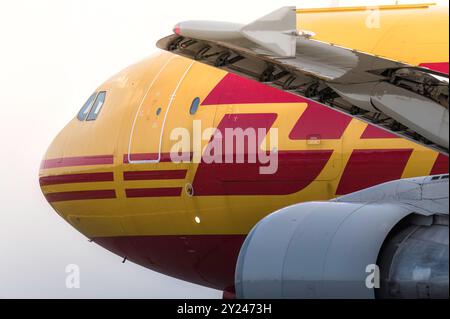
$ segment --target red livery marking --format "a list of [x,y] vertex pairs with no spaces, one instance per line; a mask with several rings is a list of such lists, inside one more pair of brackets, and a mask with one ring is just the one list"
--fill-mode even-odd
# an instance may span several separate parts
[[182,188],[180,187],[176,187],[172,188],[154,188],[132,189],[127,189],[125,190],[127,198],[135,198],[158,197],[177,197],[181,195]]
[[[131,161],[156,161],[158,158],[159,153],[138,153],[136,154],[131,154],[130,157]],[[160,163],[165,163],[172,162],[171,157],[172,153],[161,153]],[[123,163],[126,164],[130,164],[129,158],[129,154],[125,154],[123,158]],[[189,153],[190,157],[188,158],[192,159],[192,153]],[[182,156],[184,154],[179,154],[181,155],[175,155],[178,157]],[[188,155],[187,153],[184,155]]]
[[69,201],[82,200],[107,199],[112,199],[116,198],[115,190],[93,190],[89,191],[84,191],[64,192],[44,194],[49,203],[55,202]]
[[181,31],[181,29],[180,24],[177,24],[174,28],[173,30],[175,34],[180,35]]
[[280,90],[240,76],[230,73],[228,73],[217,85],[210,93],[203,102],[202,105],[240,104],[275,103],[294,103],[301,102],[300,98],[292,94],[284,92]]
[[98,156],[90,156],[72,157],[53,159],[44,160],[41,165],[41,169],[46,169],[66,167],[83,166],[105,165],[109,165],[114,163],[114,155],[100,155]]
[[311,135],[320,136],[321,139],[340,139],[348,126],[352,119],[351,117],[344,114],[321,105],[313,101],[304,99],[303,102],[308,104],[307,108],[301,116],[290,133],[289,138],[293,140],[303,140],[308,139]]
[[421,67],[425,67],[431,69],[431,70],[447,74],[449,74],[449,62],[439,62],[435,63],[424,63],[420,64]]
[[[238,195],[285,195],[295,193],[305,188],[320,174],[331,156],[333,150],[317,151],[279,151],[278,156],[278,169],[274,174],[270,175],[259,174],[261,166],[267,166],[260,163],[249,163],[248,159],[250,155],[258,152],[257,147],[249,151],[247,138],[244,147],[244,163],[236,163],[236,143],[234,143],[233,155],[234,163],[225,163],[226,156],[225,147],[227,137],[225,133],[225,128],[240,128],[244,131],[251,127],[257,132],[259,128],[265,128],[267,133],[272,126],[277,115],[269,113],[270,114],[226,114],[217,129],[222,135],[222,163],[216,163],[208,164],[203,161],[199,166],[193,184],[195,196]],[[259,141],[266,136],[258,136]]]
[[235,234],[237,235],[197,235],[165,236],[144,236],[110,237],[94,238],[94,242],[120,256],[127,256],[127,259],[135,263],[166,275],[220,290],[225,290],[234,285],[234,276],[236,263],[240,249],[245,239],[246,235]]
[[372,125],[368,125],[364,132],[363,133],[360,138],[363,139],[382,139],[387,138],[391,139],[395,138],[399,138],[398,136],[387,131]]
[[448,156],[443,154],[439,154],[431,171],[430,175],[434,175],[447,174],[449,171],[449,160]]
[[106,172],[104,173],[95,173],[75,174],[61,175],[41,177],[39,180],[41,186],[55,185],[60,184],[82,183],[97,182],[106,182],[114,180],[114,174],[111,172]]
[[160,170],[158,171],[136,171],[124,172],[124,180],[128,181],[147,180],[156,180],[179,179],[185,179],[188,170]]
[[260,164],[251,164],[247,163],[243,164],[200,164],[199,168],[195,177],[193,185],[195,196],[241,195],[286,195],[295,193],[301,191],[313,182],[321,172],[329,160],[333,152],[331,149],[324,151],[289,151],[279,152],[278,157],[278,169],[276,173],[272,175],[261,175],[259,172]]
[[336,192],[337,195],[343,195],[351,193],[389,181],[400,179],[411,155],[414,150],[408,149],[376,149],[372,150],[354,150],[345,169]]

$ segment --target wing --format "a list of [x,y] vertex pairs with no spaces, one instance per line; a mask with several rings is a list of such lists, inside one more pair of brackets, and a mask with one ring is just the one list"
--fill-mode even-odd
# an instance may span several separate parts
[[160,48],[241,75],[320,102],[407,138],[448,153],[449,143],[448,107],[449,103],[448,75],[421,67],[313,39],[314,32],[306,30],[296,31],[296,16],[294,7],[284,7],[248,25],[244,25],[203,21],[183,22],[175,28],[177,34],[162,39],[156,44]]

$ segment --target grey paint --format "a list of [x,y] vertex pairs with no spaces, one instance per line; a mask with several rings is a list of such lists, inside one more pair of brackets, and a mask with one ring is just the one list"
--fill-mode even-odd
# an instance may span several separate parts
[[273,214],[253,230],[251,240],[239,256],[241,268],[237,269],[236,279],[238,298],[374,298],[374,291],[365,287],[366,269],[367,265],[376,264],[379,250],[386,236],[395,224],[411,212],[406,209],[392,204],[370,205],[351,203],[323,203],[314,202],[288,207]]
[[372,112],[376,112],[376,110],[373,106],[371,102],[371,97],[373,90],[377,83],[376,81],[375,83],[369,82],[371,83],[352,84],[354,85],[329,83],[328,85],[337,93],[342,97],[348,102],[361,108],[364,110]]
[[448,275],[449,265],[449,248],[448,215],[446,225],[435,224],[426,226],[417,226],[413,225],[404,230],[389,242],[381,254],[381,259],[385,264],[386,268],[383,267],[382,282],[381,288],[377,293],[377,297],[382,298],[393,298],[397,299],[402,298],[414,299],[419,298],[448,299],[449,295],[449,279]]
[[[375,298],[374,290],[366,287],[366,266],[377,263],[380,250],[388,234],[402,219],[412,214],[425,217],[440,214],[448,215],[448,180],[443,177],[434,180],[427,177],[390,182],[327,202],[314,202],[299,204],[284,208],[268,216],[254,227],[241,250],[236,271],[236,290],[238,298],[359,298],[370,299]],[[434,198],[428,198],[429,188],[433,188]],[[428,205],[431,201],[437,205]]]
[[337,198],[333,201],[340,202],[392,202],[408,206],[413,210],[423,215],[432,215],[437,214],[444,215],[448,215],[449,207],[448,175],[441,175],[439,176],[432,176],[404,179],[390,182]]
[[180,31],[180,35],[187,37],[195,38],[201,40],[229,41],[243,38],[241,32],[240,34],[240,29],[245,25],[241,24],[227,22],[205,21],[185,21],[178,24]]
[[287,57],[295,57],[296,53],[296,36],[297,38],[296,23],[297,19],[296,12],[296,7],[283,7],[271,13],[242,28],[241,32],[246,38],[268,50],[280,56]]
[[394,86],[388,83],[382,82],[376,86],[371,99],[373,103],[379,110],[422,135],[433,142],[448,149],[449,145],[449,116],[448,109],[437,103],[427,98],[405,89]]
[[205,21],[187,21],[179,23],[180,35],[201,40],[204,40],[244,43],[243,45],[249,41],[276,55],[284,57],[291,57],[295,56],[296,50],[296,39],[297,35],[296,28],[296,7],[283,7],[247,25],[227,22]]

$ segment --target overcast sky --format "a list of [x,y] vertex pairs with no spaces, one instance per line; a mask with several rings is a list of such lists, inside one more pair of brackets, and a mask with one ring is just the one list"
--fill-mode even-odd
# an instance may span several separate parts
[[[40,161],[52,139],[65,124],[76,114],[83,103],[96,87],[119,70],[156,51],[155,44],[158,39],[171,33],[172,28],[178,21],[194,19],[223,20],[246,23],[285,5],[295,5],[305,7],[328,6],[332,4],[351,5],[392,3],[396,1],[306,0],[297,1],[271,0],[230,0],[223,2],[208,0],[156,0],[0,0],[0,109],[2,118],[0,128],[0,200],[0,298],[216,298],[222,296],[219,292],[173,279],[129,263],[121,264],[122,259],[89,242],[55,214],[41,194],[37,178]],[[81,289],[67,289],[65,285],[65,267],[69,264],[78,264],[81,271]]]

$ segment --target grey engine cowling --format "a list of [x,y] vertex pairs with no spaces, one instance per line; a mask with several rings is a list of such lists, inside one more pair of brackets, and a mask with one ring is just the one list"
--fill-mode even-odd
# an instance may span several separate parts
[[236,294],[238,298],[360,298],[368,299],[379,298],[449,298],[448,281],[449,240],[448,223],[448,175],[399,180],[377,186],[327,202],[315,202],[299,204],[284,208],[266,217],[253,228],[241,249],[236,270]]

